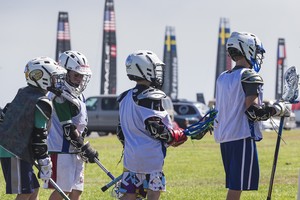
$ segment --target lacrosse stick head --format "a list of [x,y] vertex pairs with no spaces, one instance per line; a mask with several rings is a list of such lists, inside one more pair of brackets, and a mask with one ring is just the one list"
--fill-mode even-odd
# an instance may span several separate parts
[[211,109],[197,122],[188,127],[184,130],[184,134],[188,136],[191,136],[191,139],[195,139],[199,140],[203,138],[206,133],[213,130],[213,123],[215,119],[217,114],[217,110],[213,109]]
[[292,104],[300,102],[299,101],[299,74],[297,73],[297,69],[295,66],[291,66],[293,67],[288,68],[284,75],[284,85],[282,98],[283,100]]

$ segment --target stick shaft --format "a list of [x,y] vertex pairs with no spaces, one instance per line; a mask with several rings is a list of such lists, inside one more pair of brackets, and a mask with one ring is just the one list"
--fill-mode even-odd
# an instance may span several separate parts
[[114,179],[110,182],[101,188],[102,191],[104,192],[119,181],[120,180],[122,179],[122,173],[121,175]]
[[[49,180],[49,181],[53,186],[65,200],[70,200],[69,198],[63,191],[56,183],[51,177]],[[37,169],[40,170],[40,168],[36,161],[35,160],[34,164]]]
[[281,138],[283,127],[284,121],[284,117],[282,117],[281,116],[280,123],[277,139],[274,155],[273,164],[271,174],[269,186],[269,188],[267,200],[271,200],[272,191],[273,185],[275,174],[277,162],[279,151],[280,144]]
[[98,158],[94,158],[94,160],[101,169],[113,180],[116,178],[111,174],[112,173],[108,171],[102,164],[99,160]]
[[49,180],[50,182],[53,186],[60,194],[65,200],[71,200],[69,198],[61,189],[56,183],[53,179],[50,178]]
[[107,170],[97,158],[94,158],[95,164],[96,162],[98,166],[113,180],[107,184],[100,189],[104,192],[119,181],[120,180],[122,179],[122,175],[121,175],[116,178]]

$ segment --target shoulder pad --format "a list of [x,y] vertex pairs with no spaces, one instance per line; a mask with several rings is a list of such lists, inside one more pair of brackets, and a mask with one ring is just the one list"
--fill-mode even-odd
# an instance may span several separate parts
[[151,87],[147,89],[140,93],[137,97],[137,99],[142,100],[140,99],[144,99],[148,98],[146,99],[158,100],[162,99],[166,97],[166,94],[162,91],[158,89],[152,88]]
[[80,111],[80,103],[78,98],[77,98],[73,95],[67,91],[66,90],[62,90],[64,91],[61,93],[62,98],[63,97],[71,103],[74,104]]
[[129,91],[128,89],[127,91],[126,91],[122,93],[117,97],[117,101],[120,103],[125,96],[126,96]]
[[249,70],[245,70],[242,75],[241,81],[245,83],[249,83],[264,84],[262,77],[257,73],[254,70],[250,69]]
[[47,98],[41,97],[43,98],[39,98],[36,104],[36,108],[39,109],[40,112],[48,119],[52,118],[51,117],[52,111],[52,102]]

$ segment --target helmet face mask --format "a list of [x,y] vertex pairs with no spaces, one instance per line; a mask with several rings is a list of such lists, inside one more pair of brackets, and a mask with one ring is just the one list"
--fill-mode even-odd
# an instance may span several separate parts
[[150,86],[161,89],[160,88],[162,87],[164,78],[164,68],[165,64],[157,57],[157,55],[150,51],[146,50],[140,50],[131,54],[127,57],[125,65],[126,65],[126,71],[128,76],[130,80],[145,80],[150,82]]
[[151,85],[152,86],[156,88],[161,89],[162,86],[164,81],[164,65],[156,65],[155,68],[154,72],[155,74],[155,78],[152,78]]
[[24,70],[26,81],[29,85],[34,86],[40,88],[45,91],[51,91],[51,89],[60,89],[64,83],[65,79],[66,70],[60,66],[59,66],[57,62],[52,59],[48,57],[38,57],[29,61],[25,67],[25,70]]
[[256,72],[259,72],[264,57],[263,55],[265,52],[262,43],[258,38],[258,37],[251,33],[243,32],[233,32],[227,42],[226,47],[227,51],[234,61],[236,56],[244,56],[247,61]]
[[67,74],[65,86],[73,95],[78,96],[85,90],[90,80],[92,73],[87,60],[85,56],[79,52],[77,51],[66,51],[60,55],[59,60],[60,65],[66,68],[68,72]]

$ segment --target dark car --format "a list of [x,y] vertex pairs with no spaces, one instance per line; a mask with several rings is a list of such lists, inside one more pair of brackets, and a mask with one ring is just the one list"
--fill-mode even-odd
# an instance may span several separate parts
[[193,124],[197,122],[209,111],[209,107],[203,103],[190,101],[186,100],[183,100],[179,101],[173,101],[174,111],[175,109],[174,121],[176,121],[179,126],[180,127],[184,129]]

